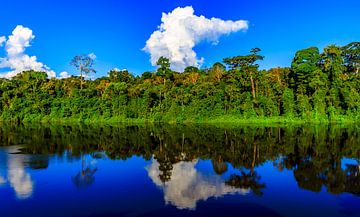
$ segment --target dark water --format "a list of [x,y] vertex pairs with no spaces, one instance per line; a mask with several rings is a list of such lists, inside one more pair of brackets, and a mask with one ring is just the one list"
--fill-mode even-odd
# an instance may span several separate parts
[[315,127],[261,127],[251,126],[235,128],[212,127],[136,126],[101,127],[71,126],[0,126],[0,217],[15,217],[20,216],[33,217],[66,216],[70,217],[127,216],[305,216],[360,216],[360,128],[353,126],[343,127],[337,126]]

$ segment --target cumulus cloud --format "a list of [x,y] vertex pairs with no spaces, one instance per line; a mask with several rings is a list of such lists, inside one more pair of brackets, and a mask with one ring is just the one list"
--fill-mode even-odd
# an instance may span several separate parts
[[25,50],[25,48],[30,46],[30,42],[36,37],[33,34],[31,29],[18,25],[13,31],[11,36],[9,36],[9,38],[6,43],[6,50],[8,54],[9,57],[21,55]]
[[13,30],[12,35],[8,36],[8,40],[4,37],[0,37],[0,45],[5,42],[5,50],[8,55],[4,58],[0,58],[0,68],[9,68],[10,71],[0,74],[0,77],[10,78],[24,71],[29,70],[42,71],[47,73],[49,77],[55,77],[56,73],[43,63],[38,61],[36,56],[30,56],[25,53],[26,48],[31,46],[31,42],[35,37],[33,34],[32,30],[21,25],[19,25]]
[[233,21],[229,20],[222,20],[218,18],[213,18],[209,19],[203,16],[198,16],[194,14],[194,9],[190,6],[182,8],[178,7],[168,14],[162,13],[161,24],[158,29],[159,30],[154,31],[146,43],[146,46],[142,49],[151,55],[151,61],[152,65],[156,65],[157,60],[162,56],[169,58],[171,62],[173,70],[181,71],[188,66],[201,66],[204,58],[199,58],[193,49],[200,41],[207,41],[213,44],[217,44],[219,40],[220,36],[248,29],[248,22],[244,20]]
[[148,175],[156,185],[164,191],[164,200],[168,203],[173,205],[180,209],[195,209],[197,202],[202,200],[204,201],[211,197],[220,197],[227,194],[240,194],[245,195],[250,193],[250,189],[239,189],[226,185],[219,175],[206,175],[195,168],[197,161],[189,162],[180,162],[173,165],[171,180],[163,184],[159,177],[160,172],[159,167],[159,163],[155,160],[153,160],[152,164],[147,167]]
[[71,77],[71,76],[68,72],[64,71],[60,73],[60,79],[63,79]]

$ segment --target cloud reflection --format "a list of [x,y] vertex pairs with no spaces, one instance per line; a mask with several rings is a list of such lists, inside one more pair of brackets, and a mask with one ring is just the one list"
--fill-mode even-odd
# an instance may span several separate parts
[[6,184],[6,181],[5,177],[1,176],[0,177],[0,185]]
[[33,190],[33,186],[34,184],[29,173],[27,173],[25,169],[25,165],[28,160],[28,157],[23,155],[17,154],[10,154],[18,151],[18,147],[10,147],[6,149],[7,155],[7,165],[4,166],[7,170],[7,181],[5,177],[0,177],[0,184],[4,184],[8,181],[10,185],[14,190],[18,199],[24,199],[29,198],[32,194]]
[[202,200],[204,201],[212,197],[220,197],[229,194],[240,194],[245,195],[249,193],[250,189],[239,189],[226,185],[220,176],[214,174],[212,175],[207,175],[203,174],[198,170],[195,167],[198,161],[188,162],[180,162],[173,165],[172,175],[170,180],[164,184],[160,179],[159,176],[161,172],[159,169],[159,163],[154,159],[151,165],[146,168],[149,176],[155,184],[163,190],[165,202],[173,205],[180,209],[196,209],[197,202]]

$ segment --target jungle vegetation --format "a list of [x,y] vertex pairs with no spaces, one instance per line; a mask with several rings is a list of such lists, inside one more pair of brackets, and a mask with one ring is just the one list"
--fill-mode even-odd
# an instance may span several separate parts
[[0,120],[12,122],[125,122],[171,122],[175,123],[194,122],[205,122],[209,123],[230,122],[336,122],[348,121],[355,122],[360,120],[360,42],[354,42],[344,46],[331,45],[320,51],[316,46],[297,51],[293,59],[290,67],[281,67],[264,70],[259,70],[259,62],[264,59],[259,48],[252,49],[249,54],[225,58],[211,67],[201,69],[192,66],[188,67],[182,72],[171,71],[169,59],[162,57],[157,61],[158,67],[156,71],[148,72],[136,76],[126,70],[110,70],[107,75],[93,80],[83,78],[83,74],[95,72],[92,60],[77,55],[70,63],[79,70],[81,76],[74,76],[63,79],[53,78],[49,79],[44,72],[27,71],[19,74],[11,79],[0,78]]

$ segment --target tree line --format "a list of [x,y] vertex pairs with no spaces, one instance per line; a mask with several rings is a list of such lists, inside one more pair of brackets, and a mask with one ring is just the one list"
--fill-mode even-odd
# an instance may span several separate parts
[[112,69],[107,75],[94,80],[84,79],[84,74],[95,72],[92,60],[84,55],[76,56],[70,63],[79,70],[81,76],[74,76],[64,79],[48,78],[45,72],[26,71],[10,79],[0,78],[0,119],[4,121],[25,122],[47,121],[102,122],[141,121],[170,122],[248,122],[267,121],[282,122],[305,121],[321,122],[354,121],[360,120],[360,80],[359,76],[360,60],[360,42],[354,42],[344,46],[329,45],[321,52],[316,46],[297,51],[293,59],[290,67],[281,67],[264,70],[259,70],[259,62],[264,59],[259,48],[252,49],[249,54],[225,58],[209,68],[188,67],[182,72],[172,71],[169,59],[162,56],[157,63],[157,69],[136,76],[126,70]]

